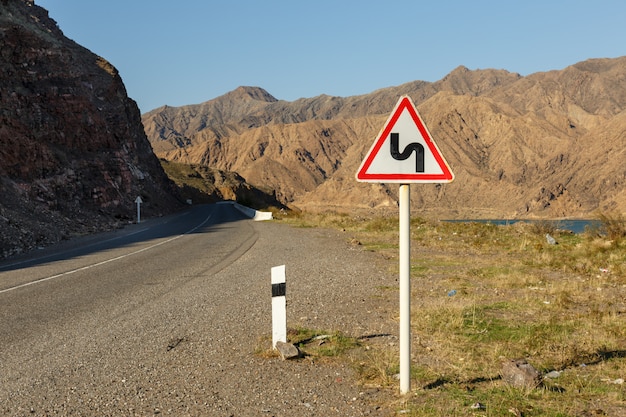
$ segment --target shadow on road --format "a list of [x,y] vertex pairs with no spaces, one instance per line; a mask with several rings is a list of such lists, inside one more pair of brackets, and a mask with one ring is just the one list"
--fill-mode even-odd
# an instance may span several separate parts
[[186,234],[201,233],[210,233],[218,227],[224,227],[225,224],[250,219],[232,204],[226,203],[219,203],[194,206],[175,214],[159,218],[147,219],[138,224],[131,224],[121,229],[75,238],[44,249],[30,252],[0,261],[0,278],[2,272],[11,271],[78,257],[101,251],[109,250],[147,241],[172,237]]

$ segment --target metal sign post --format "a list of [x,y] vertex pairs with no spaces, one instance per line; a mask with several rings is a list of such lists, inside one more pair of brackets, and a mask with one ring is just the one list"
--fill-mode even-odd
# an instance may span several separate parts
[[410,297],[411,293],[410,278],[410,184],[402,184],[399,188],[399,284],[400,306],[400,390],[402,394],[410,392],[410,369],[411,347],[411,318]]
[[356,174],[356,180],[362,182],[399,183],[399,282],[400,304],[400,390],[403,395],[410,391],[411,327],[411,303],[410,268],[411,264],[410,233],[410,183],[444,183],[451,182],[454,176],[423,122],[410,98],[406,96],[402,96],[363,161]]

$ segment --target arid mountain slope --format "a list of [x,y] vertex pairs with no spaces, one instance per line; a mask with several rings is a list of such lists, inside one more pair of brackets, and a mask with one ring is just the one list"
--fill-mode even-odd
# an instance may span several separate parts
[[143,130],[140,113],[135,102],[127,97],[126,90],[116,69],[104,59],[66,38],[45,10],[35,5],[32,0],[2,0],[0,7],[0,258],[79,234],[105,229],[134,218],[136,196],[141,196],[144,201],[143,209],[147,217],[167,212],[180,203],[174,199],[175,187],[166,176],[152,150]]
[[626,57],[614,59],[594,59],[578,63],[562,70],[533,74],[525,77],[502,70],[470,70],[460,66],[438,82],[417,81],[394,87],[384,88],[365,95],[341,98],[324,95],[290,102],[277,100],[261,88],[245,87],[199,105],[160,108],[143,115],[143,123],[156,155],[169,160],[206,165],[218,169],[236,172],[261,189],[275,190],[280,201],[305,209],[394,207],[397,203],[397,185],[357,183],[354,178],[356,170],[400,96],[407,93],[411,97],[457,177],[453,183],[412,186],[413,211],[433,212],[442,217],[585,217],[599,211],[626,212],[626,175],[625,162]]

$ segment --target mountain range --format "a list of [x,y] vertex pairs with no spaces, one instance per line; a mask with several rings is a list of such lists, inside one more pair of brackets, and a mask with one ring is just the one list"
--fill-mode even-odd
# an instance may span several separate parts
[[[47,11],[30,0],[1,0],[0,9],[0,259],[77,236],[113,228],[135,221],[135,200],[141,196],[144,218],[168,214],[181,208],[185,198],[200,202],[231,199],[263,205],[304,210],[379,211],[396,211],[398,185],[357,183],[354,174],[400,96],[410,95],[456,177],[452,184],[414,184],[411,195],[414,214],[446,218],[572,218],[626,212],[626,57],[587,60],[563,69],[523,76],[503,70],[470,70],[461,66],[437,82],[416,81],[354,97],[319,96],[292,101],[278,100],[260,87],[242,87],[201,104],[178,107],[165,106],[141,115],[135,102],[128,97],[122,80],[114,65],[66,37]],[[178,175],[175,184],[163,170]]]
[[224,95],[200,104],[177,107],[163,106],[142,115],[145,131],[157,156],[165,160],[199,165],[236,173],[257,188],[271,192],[285,205],[304,210],[394,209],[398,202],[398,185],[356,183],[354,174],[400,96],[409,95],[455,175],[455,180],[448,184],[417,184],[410,187],[413,212],[447,218],[586,218],[601,212],[626,213],[626,57],[610,59],[590,59],[562,69],[523,76],[503,70],[487,69],[473,70],[460,66],[437,82],[416,81],[352,97],[319,96],[291,101],[278,100],[260,87],[240,87]]

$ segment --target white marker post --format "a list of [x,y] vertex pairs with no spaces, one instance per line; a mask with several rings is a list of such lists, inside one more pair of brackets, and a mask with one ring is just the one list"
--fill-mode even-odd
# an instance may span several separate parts
[[410,391],[411,326],[410,321],[411,308],[410,303],[411,294],[410,277],[410,183],[447,183],[453,180],[454,176],[423,122],[410,98],[402,95],[355,175],[359,182],[399,183],[399,281],[400,303],[400,390],[403,395]]
[[140,217],[140,206],[143,202],[140,196],[137,196],[135,202],[137,206],[137,223],[139,224],[141,220]]
[[272,346],[275,350],[277,341],[287,343],[286,314],[286,288],[285,265],[271,267],[272,306]]

